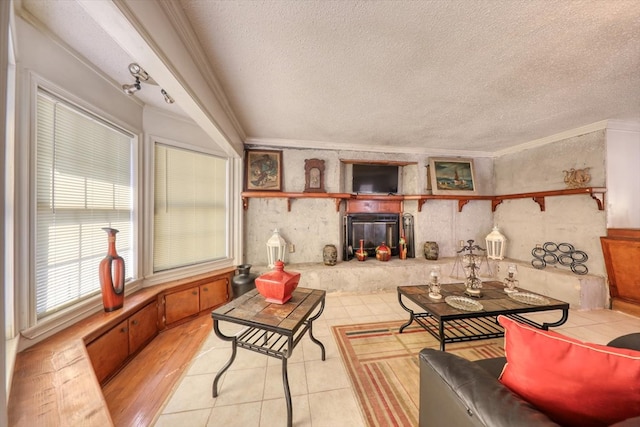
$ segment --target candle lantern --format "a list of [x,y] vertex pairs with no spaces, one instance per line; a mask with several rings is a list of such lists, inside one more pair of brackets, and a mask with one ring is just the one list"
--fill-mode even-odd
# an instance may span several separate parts
[[503,260],[506,246],[506,237],[499,231],[497,226],[494,226],[490,234],[486,236],[486,255],[488,259]]
[[276,228],[273,232],[272,236],[268,240],[266,244],[267,247],[268,265],[269,268],[273,268],[278,260],[285,262],[285,256],[286,242],[279,233],[279,230]]

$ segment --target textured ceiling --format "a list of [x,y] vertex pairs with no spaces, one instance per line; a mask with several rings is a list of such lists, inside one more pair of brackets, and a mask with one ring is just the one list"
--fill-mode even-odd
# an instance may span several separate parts
[[[539,1],[501,0],[450,1],[241,1],[181,0],[164,3],[185,13],[222,90],[248,142],[299,146],[390,147],[423,150],[493,152],[608,119],[640,122],[640,0]],[[74,41],[75,22],[82,19],[82,12],[72,11],[74,1],[46,0],[23,0],[23,5],[67,43],[116,80],[127,80],[120,49],[101,34],[83,27],[84,34],[98,34],[95,38]],[[96,42],[105,48],[96,50]]]

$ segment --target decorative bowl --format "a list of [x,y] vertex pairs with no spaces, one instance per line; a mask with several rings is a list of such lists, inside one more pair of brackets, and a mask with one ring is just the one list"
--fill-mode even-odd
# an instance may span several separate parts
[[284,263],[281,261],[276,261],[273,271],[262,274],[254,280],[258,292],[263,296],[267,302],[280,304],[284,304],[290,299],[293,291],[297,288],[301,273],[293,272],[292,273],[284,271]]
[[543,296],[531,293],[523,292],[514,292],[508,294],[511,298],[519,302],[530,305],[542,305],[549,304],[550,300]]
[[459,296],[447,296],[444,301],[449,305],[457,309],[465,311],[483,311],[483,305],[477,301],[470,298]]

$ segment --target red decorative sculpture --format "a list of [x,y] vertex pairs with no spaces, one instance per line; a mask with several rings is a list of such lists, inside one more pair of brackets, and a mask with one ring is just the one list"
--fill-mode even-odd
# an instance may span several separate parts
[[110,312],[122,308],[124,301],[125,264],[123,258],[117,254],[115,245],[117,229],[108,228],[102,228],[108,233],[108,251],[106,257],[100,262],[99,271],[99,275],[102,293],[103,304],[105,312]]
[[267,302],[282,304],[286,303],[291,297],[292,292],[296,289],[300,278],[300,273],[295,272],[291,273],[284,271],[284,263],[280,260],[275,263],[273,271],[263,274],[255,279],[255,284],[258,291],[265,298]]

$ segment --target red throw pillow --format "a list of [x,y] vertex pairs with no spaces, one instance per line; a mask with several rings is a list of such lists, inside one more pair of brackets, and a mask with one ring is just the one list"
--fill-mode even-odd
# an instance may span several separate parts
[[507,362],[500,379],[503,384],[539,409],[556,422],[566,426],[605,426],[640,415],[640,352],[586,343],[554,332],[537,329],[515,321],[504,316],[499,316],[498,321],[505,329],[505,351]]

